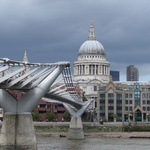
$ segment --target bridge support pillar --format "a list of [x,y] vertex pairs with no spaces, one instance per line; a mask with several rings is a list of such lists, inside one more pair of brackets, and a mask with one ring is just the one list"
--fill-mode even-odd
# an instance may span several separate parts
[[71,119],[69,132],[68,137],[69,140],[83,140],[84,138],[83,127],[81,117],[72,117]]
[[32,115],[30,113],[28,114],[6,114],[5,113],[4,118],[1,131],[0,145],[0,149],[3,150],[37,150],[37,147],[35,133],[32,119]]

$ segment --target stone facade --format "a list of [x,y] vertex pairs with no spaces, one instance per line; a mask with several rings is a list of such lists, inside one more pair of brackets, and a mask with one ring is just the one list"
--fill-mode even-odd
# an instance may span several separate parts
[[99,96],[97,101],[98,103],[98,119],[101,119],[106,120],[110,122],[117,122],[115,121],[122,122],[149,122],[150,120],[150,82],[138,82],[134,81],[130,82],[114,82],[111,80],[106,84],[100,85],[98,91],[98,96]]

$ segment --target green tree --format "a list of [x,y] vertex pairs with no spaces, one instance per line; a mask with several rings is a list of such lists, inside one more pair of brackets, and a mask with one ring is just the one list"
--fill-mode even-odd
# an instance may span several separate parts
[[48,112],[46,114],[46,118],[49,122],[50,121],[56,120],[56,115],[54,113]]
[[116,119],[118,116],[118,114],[111,114],[111,118],[112,116],[115,122],[116,120]]
[[64,112],[63,117],[65,120],[69,120],[70,118],[70,114],[68,112]]
[[40,117],[41,119],[39,112],[36,110],[35,110],[32,115],[33,119],[33,120],[40,121]]

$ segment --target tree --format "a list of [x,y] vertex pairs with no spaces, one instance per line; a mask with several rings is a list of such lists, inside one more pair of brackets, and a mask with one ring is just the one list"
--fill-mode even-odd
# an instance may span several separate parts
[[116,118],[118,117],[118,114],[111,114],[111,118],[112,116],[115,122],[116,122]]
[[54,113],[48,112],[46,114],[46,118],[49,122],[50,121],[56,120],[56,115]]
[[33,120],[40,121],[40,117],[41,119],[39,112],[36,110],[35,110],[32,115],[33,119]]
[[63,117],[65,120],[69,120],[70,118],[70,114],[68,112],[64,112]]

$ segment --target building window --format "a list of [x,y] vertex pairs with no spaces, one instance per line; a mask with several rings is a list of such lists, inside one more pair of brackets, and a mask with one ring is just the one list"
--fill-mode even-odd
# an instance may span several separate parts
[[113,104],[113,100],[108,100],[108,104],[109,103]]
[[132,94],[129,94],[129,98],[132,98]]
[[117,105],[122,105],[122,100],[117,100]]
[[46,108],[46,104],[40,104],[39,103],[38,108]]
[[94,91],[97,91],[97,86],[94,86]]
[[134,86],[134,96],[135,102],[135,106],[140,106],[140,87],[139,83],[135,83]]
[[147,104],[150,104],[150,100],[147,100]]
[[125,98],[128,98],[128,94],[125,94]]
[[142,98],[146,98],[146,94],[142,94]]
[[132,107],[130,105],[129,110],[132,111]]
[[118,106],[117,105],[117,110],[122,110],[122,107]]
[[100,106],[100,113],[105,113],[105,107],[104,106]]
[[143,100],[143,104],[146,104],[146,102],[147,101]]
[[128,111],[128,107],[125,107],[125,110]]
[[129,104],[132,104],[132,100],[129,100]]
[[115,108],[113,106],[109,106],[108,109],[109,110],[113,110]]
[[47,109],[51,108],[50,107],[49,103],[47,106]]
[[116,96],[117,100],[122,100],[122,94],[117,94]]
[[144,112],[146,109],[146,107],[143,107]]
[[114,98],[114,93],[108,93],[108,100],[113,100]]
[[105,104],[105,100],[100,100],[100,104]]
[[104,87],[100,87],[100,91],[105,91],[107,89]]
[[117,94],[117,98],[122,98],[122,94]]
[[100,98],[105,98],[105,94],[100,94]]
[[128,100],[125,100],[125,104],[128,104]]

